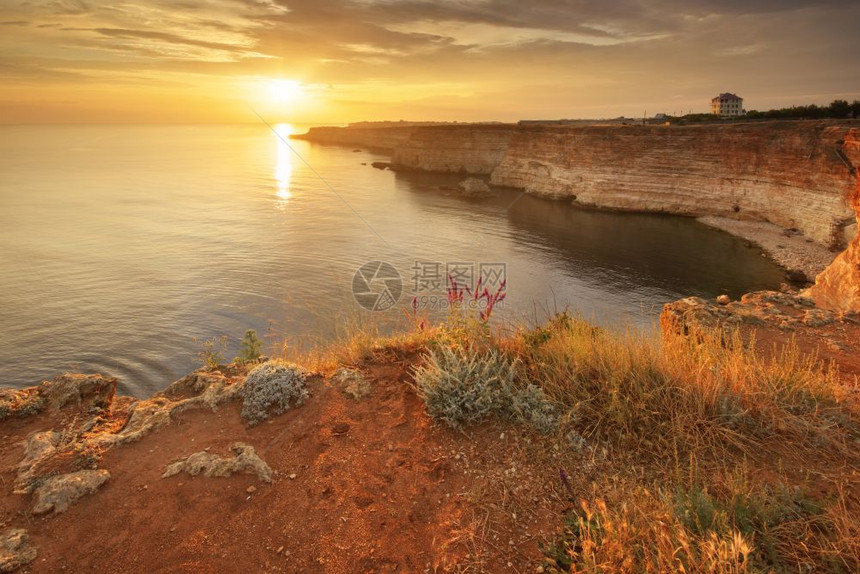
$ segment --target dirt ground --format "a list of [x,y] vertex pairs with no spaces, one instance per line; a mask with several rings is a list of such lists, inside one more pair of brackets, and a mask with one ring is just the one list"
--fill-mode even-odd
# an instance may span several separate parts
[[[10,494],[26,437],[37,430],[63,427],[81,414],[65,409],[58,414],[2,423],[2,429],[0,519],[2,525],[26,528],[39,554],[24,572],[95,571],[132,572],[384,572],[491,571],[534,572],[541,562],[538,542],[553,531],[565,503],[558,491],[557,476],[535,476],[531,464],[535,443],[513,429],[488,423],[467,437],[432,422],[409,383],[408,369],[418,358],[414,355],[381,358],[362,366],[372,385],[371,395],[357,400],[347,397],[334,382],[317,377],[308,403],[249,430],[240,418],[238,402],[226,403],[213,412],[207,408],[186,411],[139,441],[107,450],[98,466],[110,472],[110,481],[96,493],[85,496],[63,514],[31,515],[31,496]],[[238,441],[252,445],[274,471],[274,481],[268,485],[250,473],[215,479],[185,474],[161,478],[167,463],[204,449],[227,456],[231,444]]]
[[[240,401],[225,401],[214,410],[202,406],[174,413],[168,422],[135,441],[94,452],[72,450],[52,457],[39,473],[66,473],[90,464],[110,472],[110,479],[97,492],[83,496],[65,512],[33,515],[34,494],[13,494],[29,436],[52,428],[64,436],[94,414],[101,418],[88,435],[118,432],[128,421],[132,398],[113,398],[99,408],[85,402],[25,418],[9,418],[0,424],[0,529],[24,528],[38,553],[22,572],[445,572],[543,572],[541,547],[556,533],[573,498],[558,476],[561,469],[577,474],[577,483],[587,484],[592,480],[583,466],[524,428],[490,422],[466,433],[432,422],[411,384],[410,370],[421,359],[417,349],[381,349],[357,367],[370,383],[370,395],[352,399],[332,377],[316,376],[311,380],[309,401],[250,429],[240,417]],[[768,353],[793,340],[802,351],[839,364],[845,384],[860,390],[860,321],[852,317],[822,320],[791,300],[770,296],[726,306],[743,314],[747,305],[756,310],[755,321],[741,323],[746,334],[754,333],[759,348]],[[167,464],[200,451],[228,457],[235,442],[250,444],[274,472],[271,484],[250,473],[214,478],[183,473],[162,479]],[[244,379],[244,370],[231,367],[210,374],[232,384]]]

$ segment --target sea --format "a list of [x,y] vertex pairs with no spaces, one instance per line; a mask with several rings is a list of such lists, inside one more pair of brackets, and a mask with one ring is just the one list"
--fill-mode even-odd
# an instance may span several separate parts
[[495,189],[490,197],[468,199],[455,191],[463,175],[396,172],[372,167],[389,157],[359,146],[329,146],[288,138],[303,126],[252,124],[248,125],[82,125],[0,126],[0,386],[27,387],[65,372],[98,372],[119,378],[121,393],[146,397],[199,366],[205,341],[225,341],[225,359],[238,353],[240,339],[249,328],[257,331],[268,353],[332,344],[356,328],[399,329],[445,319],[453,296],[463,298],[460,312],[480,318],[492,298],[491,324],[503,327],[536,324],[564,310],[613,328],[653,328],[663,304],[687,296],[713,297],[779,287],[784,271],[749,243],[685,217],[587,210],[567,202],[537,198],[513,189]]

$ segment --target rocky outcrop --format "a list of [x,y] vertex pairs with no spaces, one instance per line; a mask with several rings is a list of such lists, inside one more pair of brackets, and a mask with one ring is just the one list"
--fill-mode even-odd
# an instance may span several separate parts
[[841,153],[849,130],[822,122],[776,122],[772,123],[684,127],[602,127],[520,130],[512,140],[504,161],[493,171],[491,183],[516,187],[544,195],[575,198],[581,204],[616,209],[673,213],[687,215],[719,215],[739,219],[767,221],[785,228],[794,228],[823,245],[841,241],[843,228],[850,215],[843,202],[853,179]]
[[230,457],[222,457],[205,451],[196,453],[168,465],[161,478],[167,478],[183,472],[195,476],[202,474],[206,477],[228,477],[235,473],[241,472],[254,474],[261,480],[268,483],[272,481],[272,471],[268,464],[258,455],[252,446],[242,443],[235,443],[230,448],[236,456]]
[[30,542],[28,533],[26,530],[18,528],[8,528],[0,533],[0,573],[12,572],[25,565],[30,563],[37,557],[38,551]]
[[603,208],[670,213],[695,216],[716,215],[736,219],[769,222],[782,227],[796,229],[819,244],[841,249],[854,233],[852,212],[844,203],[853,183],[856,164],[851,151],[859,139],[856,120],[836,121],[795,121],[685,126],[551,126],[475,125],[417,126],[402,128],[314,128],[303,138],[324,143],[359,144],[393,150],[392,168],[490,175],[490,184],[521,189],[534,194],[574,200],[581,204]]
[[418,169],[428,171],[490,175],[506,157],[509,143],[516,133],[510,126],[500,125],[471,126],[465,125],[451,125],[414,128],[408,140],[394,150],[392,162],[395,169]]
[[491,189],[482,179],[476,178],[467,178],[459,183],[457,187],[459,193],[462,197],[473,198],[482,198],[494,195]]
[[679,334],[688,335],[701,331],[709,332],[715,329],[734,329],[742,326],[755,327],[769,326],[784,331],[790,331],[802,326],[817,327],[833,323],[839,318],[832,312],[816,308],[813,300],[801,294],[786,292],[761,291],[747,294],[738,301],[731,301],[725,296],[718,297],[716,301],[707,301],[698,297],[688,297],[665,305],[660,316],[661,331],[665,335]]
[[110,477],[110,473],[106,470],[85,470],[58,476],[49,477],[35,490],[36,503],[33,509],[34,514],[45,514],[53,511],[57,513],[64,512],[81,497],[96,492]]
[[[860,313],[860,236],[856,236],[847,249],[843,252],[817,277],[814,285],[806,293],[819,307],[836,311]],[[858,178],[856,189],[851,200],[856,213],[858,223],[860,223],[860,178]],[[860,141],[855,149],[860,156]]]
[[358,146],[390,152],[406,143],[414,128],[410,127],[313,127],[305,134],[298,134],[290,135],[291,139],[302,139],[312,141],[317,143]]
[[34,415],[47,409],[55,411],[68,405],[73,405],[81,410],[98,409],[110,404],[116,392],[117,380],[99,375],[65,374],[56,377],[50,381],[45,381],[38,386],[20,390],[4,388],[0,390],[0,421],[9,418],[23,418]]

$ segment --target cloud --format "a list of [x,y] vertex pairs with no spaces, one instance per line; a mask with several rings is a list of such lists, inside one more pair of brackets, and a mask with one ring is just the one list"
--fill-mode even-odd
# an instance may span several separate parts
[[[364,113],[375,100],[393,109],[456,110],[511,120],[521,116],[641,113],[640,108],[673,104],[695,107],[719,91],[738,91],[758,108],[794,94],[860,93],[860,34],[860,7],[855,0],[517,0],[128,0],[117,4],[106,0],[32,0],[4,8],[5,25],[0,40],[0,69],[16,71],[9,81],[33,86],[42,73],[45,82],[62,82],[64,74],[78,74],[80,83],[135,82],[160,75],[204,91],[219,83],[243,83],[243,78],[290,77],[314,85],[335,85],[339,97],[330,104],[345,109],[351,101]],[[320,91],[319,99],[331,98],[333,91]],[[444,104],[445,98],[456,98],[456,107]]]

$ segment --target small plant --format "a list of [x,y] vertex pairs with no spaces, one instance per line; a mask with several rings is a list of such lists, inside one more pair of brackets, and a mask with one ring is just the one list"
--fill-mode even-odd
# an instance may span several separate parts
[[415,370],[414,376],[419,392],[424,400],[430,415],[456,428],[482,422],[492,414],[531,425],[541,432],[550,432],[556,428],[558,421],[554,405],[546,399],[541,389],[531,384],[521,387],[517,384],[519,377],[517,360],[512,361],[495,349],[484,352],[477,352],[471,349],[439,346],[427,355],[425,364]]
[[[204,340],[201,345],[201,349],[198,353],[198,357],[204,367],[214,369],[224,362],[224,358],[227,348],[228,337],[225,334],[216,338]],[[197,338],[193,340],[197,343]]]
[[246,378],[243,393],[242,417],[250,426],[254,426],[273,416],[280,415],[290,408],[291,403],[296,406],[300,405],[310,396],[305,384],[310,374],[300,366],[282,362],[266,362],[253,369]]
[[462,309],[466,294],[471,300],[469,305],[479,308],[479,320],[487,324],[495,306],[506,298],[506,280],[502,280],[495,291],[491,293],[488,287],[483,284],[483,277],[479,278],[473,289],[466,285],[460,286],[449,273],[446,291],[446,297],[450,308],[456,310]]
[[234,361],[241,363],[247,363],[255,361],[260,358],[262,349],[262,342],[259,338],[255,330],[251,329],[246,331],[244,336],[240,343],[240,354]]

